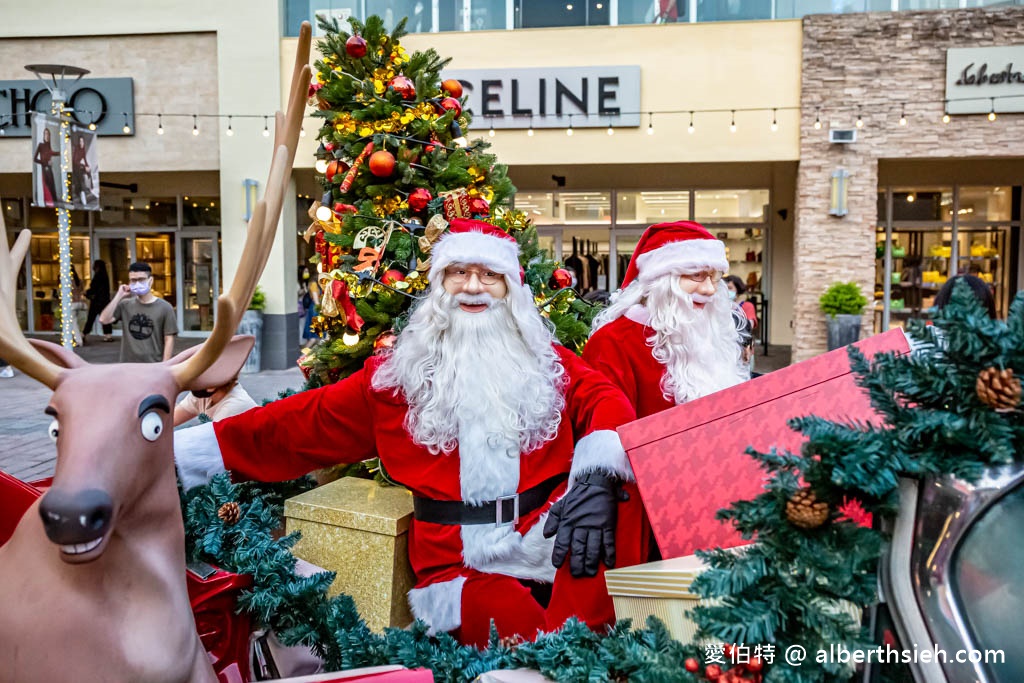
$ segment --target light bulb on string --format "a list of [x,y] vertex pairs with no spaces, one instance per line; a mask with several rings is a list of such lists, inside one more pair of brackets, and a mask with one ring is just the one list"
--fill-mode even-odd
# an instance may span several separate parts
[[778,125],[777,120],[776,109],[772,108],[772,121],[770,127],[771,132],[778,132]]
[[299,136],[303,138],[306,136],[304,125],[300,128]]
[[328,161],[325,159],[317,159],[314,165],[315,171],[320,174],[325,174],[328,167]]
[[614,129],[611,123],[609,123],[607,130],[607,135],[612,136],[614,135]]
[[96,129],[96,125],[95,121],[91,121],[88,125],[88,129],[91,131],[95,131]]
[[858,110],[857,118],[855,124],[857,128],[863,128],[864,123],[860,112]]
[[124,124],[122,128],[123,133],[127,134],[131,134],[131,128],[129,124],[127,112],[124,112]]
[[569,122],[568,127],[566,131],[566,135],[568,136],[572,136],[573,134],[572,117],[571,113],[569,116]]
[[529,129],[528,127],[527,135],[531,137],[534,136],[534,129],[532,123],[532,117],[531,115],[529,122]]
[[690,119],[689,124],[687,130],[688,134],[692,134],[695,132],[694,119],[694,113],[692,110],[690,113]]
[[347,332],[342,336],[342,342],[347,346],[353,346],[358,343],[360,338],[358,334]]
[[316,218],[322,222],[329,221],[332,217],[333,214],[331,209],[326,206],[322,205],[318,207],[315,213]]
[[268,125],[268,117],[264,116],[265,124],[264,128],[262,132],[263,137],[269,137],[270,133]]
[[156,131],[158,135],[163,135],[164,133],[164,129],[162,125],[162,114],[158,114],[158,126],[157,131]]
[[816,110],[816,114],[815,119],[813,126],[815,130],[821,130],[822,124],[820,118],[820,110]]
[[197,123],[197,115],[194,114],[193,117],[194,126],[193,124],[192,134],[193,136],[197,136],[199,135],[199,131]]
[[898,122],[900,126],[906,126],[907,120],[905,114],[905,104],[901,104],[901,114]]
[[229,137],[234,135],[232,124],[232,118],[229,114],[228,119],[228,124],[225,133]]
[[653,113],[649,111],[649,124],[647,129],[647,133],[648,135],[652,135],[654,134],[653,123]]
[[994,108],[994,96],[991,100],[991,106],[990,111],[988,115],[988,119],[991,123],[991,121],[995,121],[997,117]]
[[731,123],[729,129],[731,133],[735,133],[737,129],[735,118],[735,110],[731,110]]

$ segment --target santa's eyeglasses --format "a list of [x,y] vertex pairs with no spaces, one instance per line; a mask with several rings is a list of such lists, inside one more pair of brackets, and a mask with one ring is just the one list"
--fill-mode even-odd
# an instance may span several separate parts
[[458,266],[450,266],[444,270],[445,278],[455,284],[463,284],[469,281],[474,274],[482,285],[492,285],[496,284],[503,279],[503,275],[490,270],[477,269]]
[[717,284],[724,278],[724,272],[717,270],[708,270],[695,273],[686,273],[682,274],[682,277],[697,283],[703,283],[705,280],[710,278],[712,284],[717,286]]

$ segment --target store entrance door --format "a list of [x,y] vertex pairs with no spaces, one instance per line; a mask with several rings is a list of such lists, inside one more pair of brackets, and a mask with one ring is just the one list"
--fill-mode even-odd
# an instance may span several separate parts
[[[174,233],[170,232],[139,231],[131,229],[101,229],[94,232],[93,254],[107,263],[112,296],[121,284],[127,284],[129,279],[128,269],[131,263],[142,262],[149,264],[152,270],[153,280],[152,292],[165,300],[177,309],[178,300],[175,251],[176,242]],[[179,313],[179,327],[181,322]]]
[[181,276],[182,284],[180,313],[183,333],[203,331],[207,332],[213,329],[214,303],[219,295],[219,254],[217,233],[211,233],[181,235],[180,240],[180,249],[182,268]]

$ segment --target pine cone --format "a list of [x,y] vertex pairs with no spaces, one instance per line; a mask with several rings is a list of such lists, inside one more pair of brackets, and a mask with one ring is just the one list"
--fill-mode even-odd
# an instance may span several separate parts
[[1022,393],[1021,381],[1015,377],[1012,369],[1008,368],[1001,370],[995,367],[987,367],[979,373],[976,383],[976,393],[982,402],[999,412],[1005,412],[1013,410],[1020,404]]
[[830,511],[827,503],[818,501],[810,487],[806,487],[792,496],[786,504],[786,516],[789,522],[802,529],[813,529],[819,527],[827,521]]
[[218,510],[217,515],[226,525],[234,525],[239,521],[241,514],[240,505],[236,502],[229,502],[221,506]]

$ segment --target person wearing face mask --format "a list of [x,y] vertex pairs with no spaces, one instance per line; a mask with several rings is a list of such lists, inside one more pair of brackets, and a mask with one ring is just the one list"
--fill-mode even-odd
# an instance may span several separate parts
[[174,415],[174,426],[176,427],[196,417],[204,415],[212,422],[216,422],[224,418],[243,413],[258,405],[239,383],[237,376],[223,385],[202,390],[194,390],[190,392],[175,406]]
[[758,322],[755,305],[751,301],[744,299],[739,299],[745,295],[747,288],[742,279],[736,275],[726,275],[723,279],[727,286],[729,299],[738,305],[750,322],[751,331],[753,332],[758,326]]
[[106,325],[122,321],[123,330],[120,354],[120,363],[145,363],[169,360],[173,354],[174,338],[178,332],[175,311],[169,303],[152,293],[153,280],[151,267],[142,261],[129,265],[129,284],[121,284],[113,298],[99,316],[100,323]]

